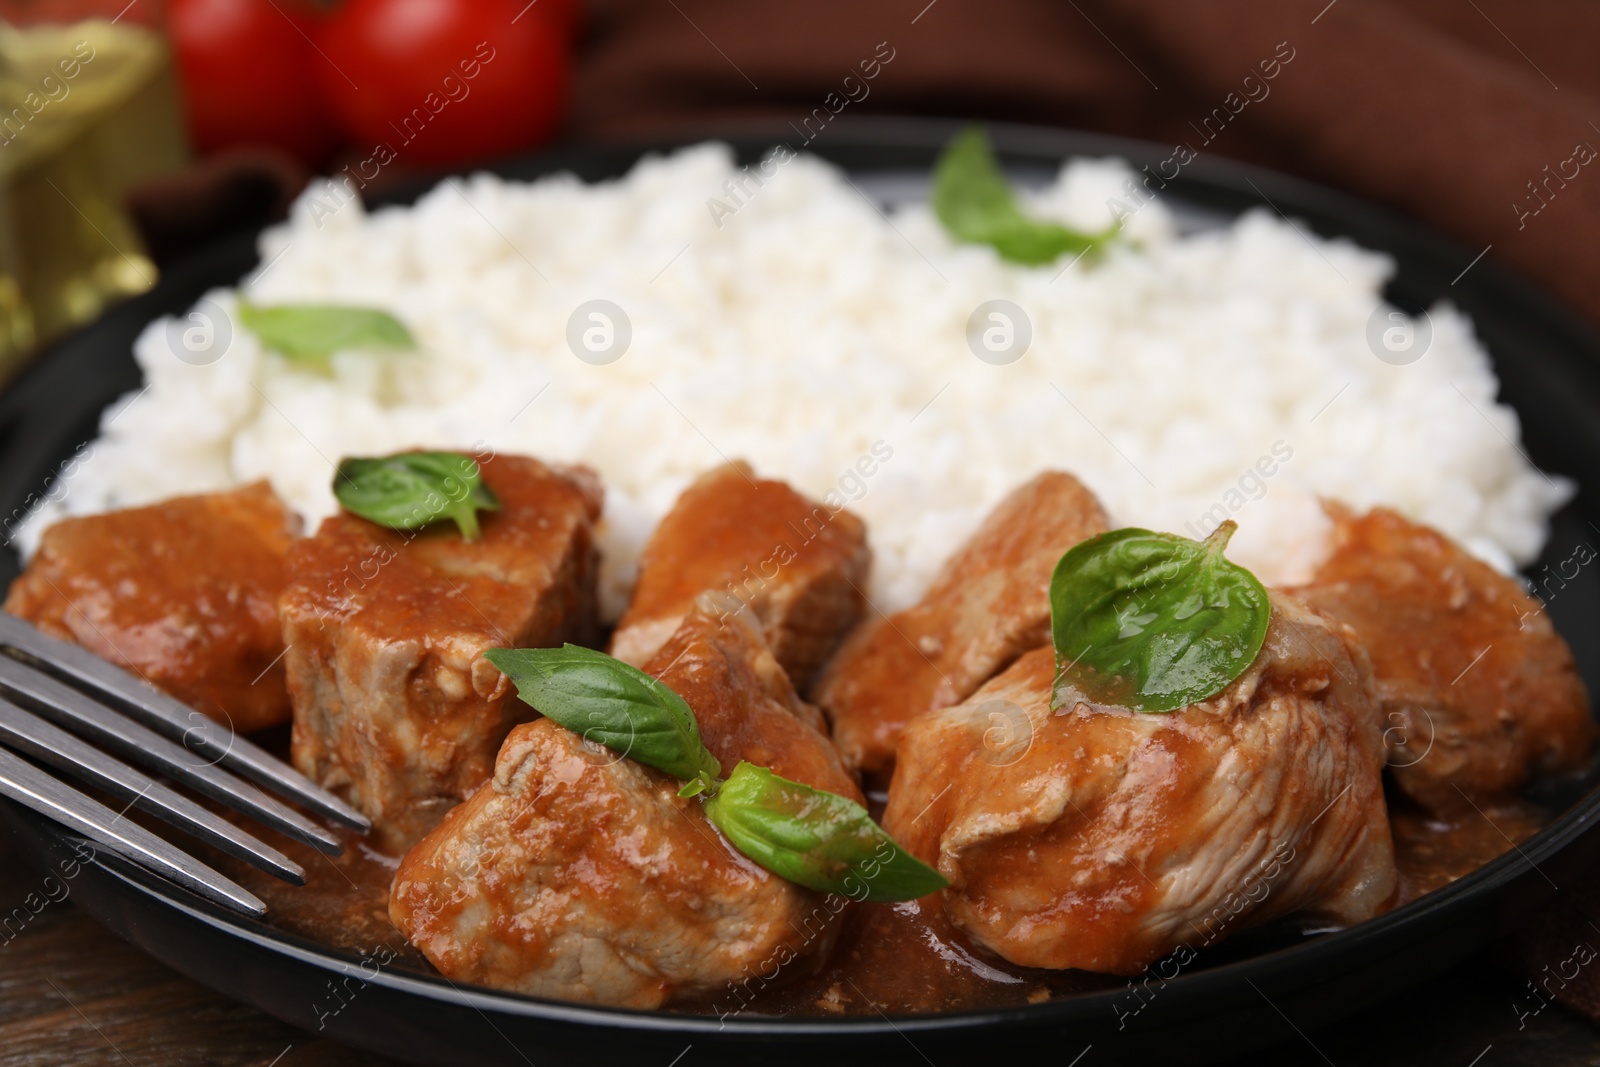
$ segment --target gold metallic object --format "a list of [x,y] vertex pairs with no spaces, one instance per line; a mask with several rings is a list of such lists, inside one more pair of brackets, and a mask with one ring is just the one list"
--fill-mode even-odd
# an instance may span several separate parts
[[122,204],[124,193],[134,184],[183,164],[186,151],[169,48],[160,30],[128,20],[105,19],[22,25],[0,21],[0,382],[11,375],[40,345],[96,317],[110,303],[153,287],[158,273]]

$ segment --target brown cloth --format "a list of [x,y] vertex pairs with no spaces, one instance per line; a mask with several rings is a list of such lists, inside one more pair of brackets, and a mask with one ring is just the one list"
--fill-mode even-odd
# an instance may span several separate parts
[[175,174],[164,175],[129,189],[124,202],[143,236],[148,254],[163,267],[227,235],[283,218],[293,200],[307,182],[310,174],[287,156],[272,149],[233,149],[212,155]]
[[[1588,0],[1312,0],[1290,3],[1261,0],[989,0],[814,0],[805,4],[704,0],[590,0],[569,132],[580,140],[616,140],[757,117],[800,122],[831,93],[861,92],[843,81],[885,41],[895,56],[846,108],[854,113],[943,115],[1033,122],[1134,136],[1271,166],[1393,206],[1428,223],[1534,278],[1600,324],[1600,166],[1586,165],[1600,147],[1600,5]],[[1292,52],[1268,81],[1261,65]]]

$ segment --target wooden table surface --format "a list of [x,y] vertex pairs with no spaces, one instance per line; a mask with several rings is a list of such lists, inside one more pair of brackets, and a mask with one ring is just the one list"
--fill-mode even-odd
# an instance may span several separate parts
[[[0,1064],[9,1067],[188,1067],[325,1067],[393,1063],[299,1031],[186,979],[107,933],[71,904],[70,898],[44,907],[11,941],[0,938]],[[1233,1066],[1252,1067],[1600,1067],[1600,1031],[1553,1006],[1519,1028],[1515,1010],[1523,980],[1481,957],[1441,976],[1400,1001],[1322,1030],[1301,1034],[1285,1023],[1282,1043]],[[38,887],[40,879],[11,850],[6,834],[0,834],[0,914],[7,914]],[[1119,1063],[1111,1050],[1090,1050],[1077,1067]],[[1063,1067],[1066,1059],[1051,1054],[1044,1062]],[[933,1048],[932,1067],[956,1067],[942,1062]],[[692,1053],[677,1067],[696,1067]],[[543,1067],[534,1049],[529,1060]]]

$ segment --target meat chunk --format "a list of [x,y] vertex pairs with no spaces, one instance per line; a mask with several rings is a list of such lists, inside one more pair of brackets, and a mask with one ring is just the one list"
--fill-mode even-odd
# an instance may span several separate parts
[[[771,874],[738,854],[705,817],[700,799],[679,797],[677,781],[541,718],[513,730],[499,756],[494,778],[404,857],[390,894],[390,918],[446,976],[458,980],[547,997],[649,1009],[676,999],[695,996],[737,1007],[755,988],[822,959],[836,934],[843,898],[822,896]],[[687,700],[700,723],[703,740],[729,773],[741,758],[766,765],[783,776],[861,799],[829,742],[798,714],[803,707],[757,629],[743,614],[695,610],[647,667]]]
[[1256,922],[1304,910],[1354,924],[1384,909],[1395,890],[1396,874],[1381,781],[1383,758],[1368,667],[1337,624],[1277,593],[1264,647],[1249,670],[1215,698],[1168,714],[1094,705],[1068,684],[1059,711],[1051,711],[1054,649],[1035,649],[961,705],[922,716],[907,727],[883,825],[896,839],[951,880],[943,905],[953,922],[975,941],[1017,965],[1134,974],[1185,945],[1191,953]]
[[832,725],[834,739],[851,767],[882,774],[892,769],[899,737],[906,724],[920,713],[960,702],[1021,654],[1049,642],[1049,581],[1059,558],[1074,545],[1107,529],[1107,518],[1094,495],[1071,475],[1047,471],[1012,492],[995,508],[964,546],[945,565],[920,603],[892,616],[875,618],[858,627],[823,673],[814,696]]
[[389,530],[345,512],[327,519],[314,537],[298,542],[288,557],[290,579],[279,602],[293,710],[292,759],[301,773],[345,798],[373,820],[376,847],[398,854],[489,778],[506,732],[532,712],[512,696],[508,681],[481,654],[489,648],[549,646],[594,639],[597,560],[592,525],[601,510],[601,490],[588,471],[559,471],[530,458],[502,456],[481,463],[484,482],[499,496],[501,510],[481,514],[482,537],[469,544],[452,525],[436,524],[422,531]]
[[1470,814],[1473,805],[1512,797],[1534,776],[1574,770],[1587,765],[1595,738],[1595,724],[1570,649],[1554,629],[1541,604],[1510,579],[1470,556],[1439,533],[1382,508],[1358,517],[1340,508],[1329,508],[1335,523],[1334,549],[1309,584],[1295,595],[1351,627],[1370,654],[1378,685],[1380,719],[1392,773],[1399,788],[1437,814]]
[[687,488],[655,530],[644,549],[633,597],[612,638],[611,655],[641,667],[672,635],[701,592],[714,589],[735,595],[755,613],[779,662],[802,689],[861,615],[870,557],[863,523],[850,513],[810,501],[783,482],[755,479],[749,465],[738,461],[710,471]]
[[707,747],[722,763],[726,774],[742,759],[763,766],[782,776],[865,803],[858,786],[825,733],[825,722],[816,708],[802,700],[748,610],[739,610],[739,601],[724,594],[705,593],[669,640],[643,668],[683,697],[694,711]]
[[11,586],[3,608],[54,637],[72,641],[140,675],[188,705],[239,730],[250,731],[288,721],[290,710],[275,603],[284,583],[284,558],[301,524],[263,481],[233,491],[174,498],[154,505],[65,520],[50,526],[24,572]]
[[712,993],[747,967],[768,967],[793,937],[788,920],[804,911],[804,892],[738,856],[702,816],[700,800],[677,797],[678,782],[588,742],[545,718],[516,726],[501,751],[493,779],[405,855],[390,893],[390,919],[450,979],[550,998],[652,1009],[683,993]]

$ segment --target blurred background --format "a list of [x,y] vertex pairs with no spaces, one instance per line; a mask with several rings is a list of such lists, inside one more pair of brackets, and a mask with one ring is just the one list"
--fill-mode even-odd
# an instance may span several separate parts
[[1391,205],[1530,275],[1600,323],[1600,180],[1586,173],[1600,143],[1600,6],[1584,0],[1223,0],[1200,5],[1140,0],[815,0],[807,5],[686,0],[0,0],[0,380],[58,335],[95,317],[110,302],[151,287],[163,266],[225,234],[280,218],[311,175],[328,174],[363,196],[440,171],[470,167],[560,144],[708,135],[757,123],[795,130],[794,147],[857,115],[919,114],[1039,123],[1125,134],[1171,145],[1177,158],[1217,155],[1269,165]]

